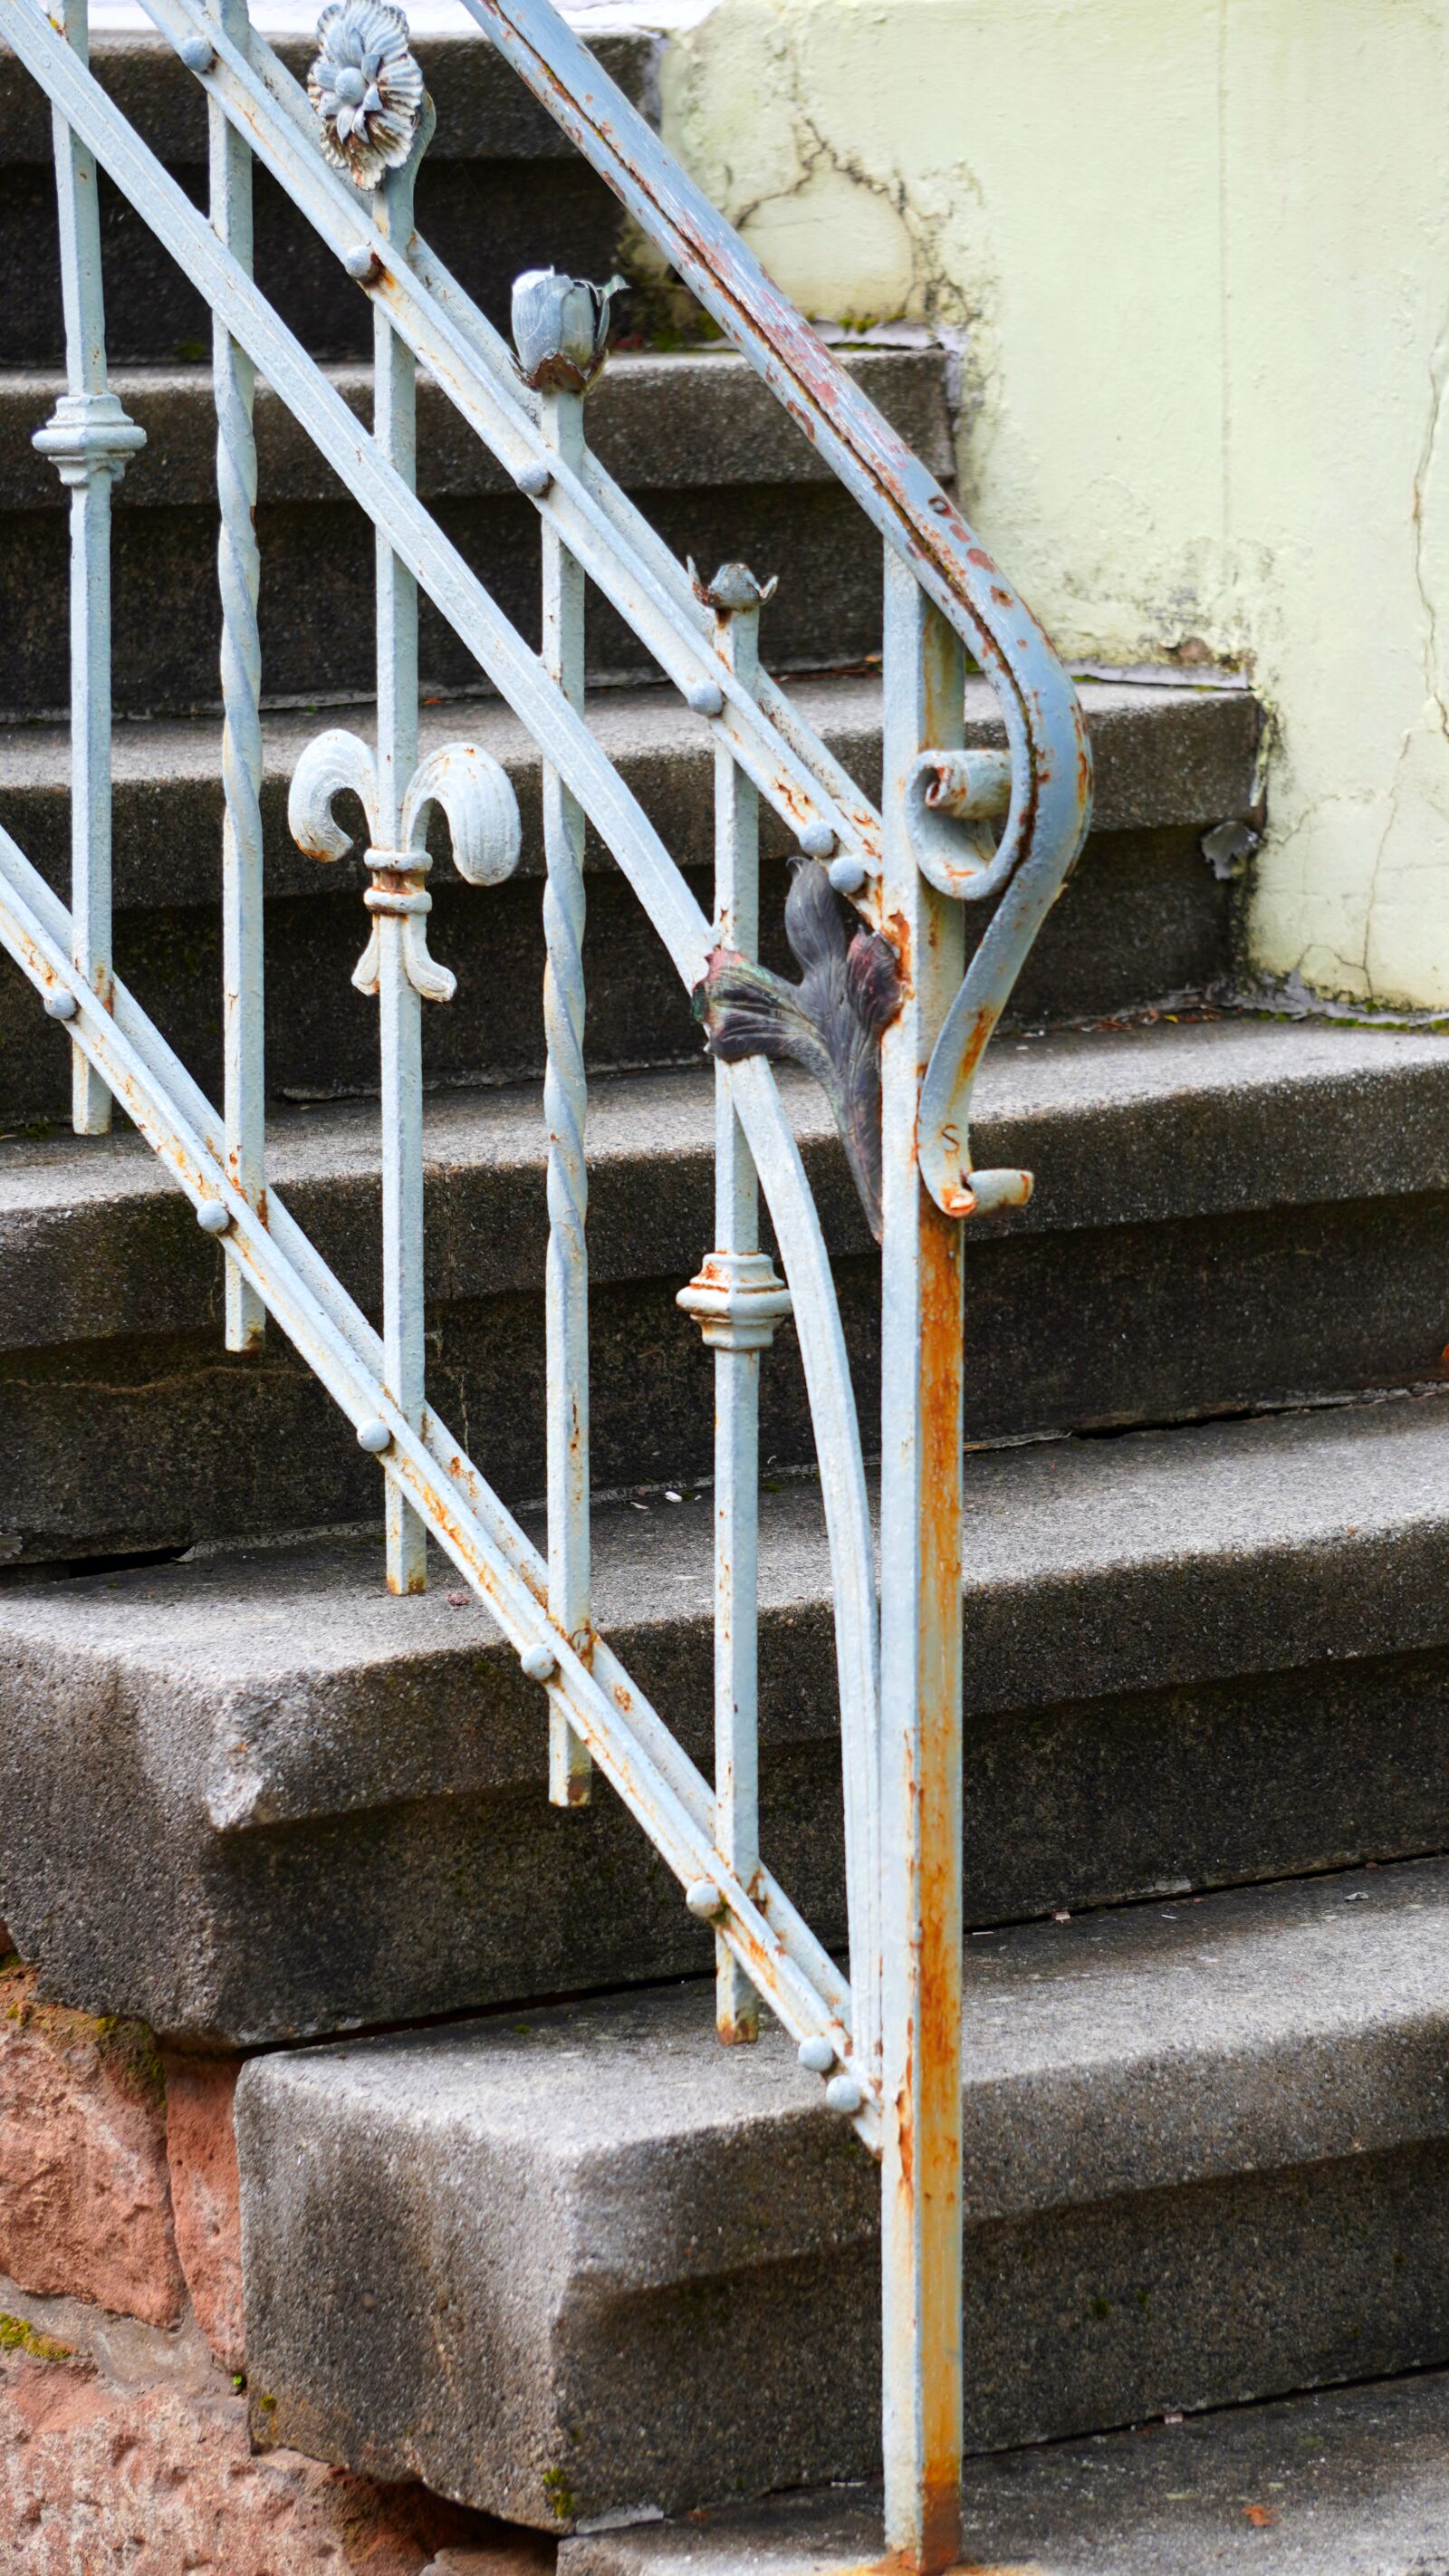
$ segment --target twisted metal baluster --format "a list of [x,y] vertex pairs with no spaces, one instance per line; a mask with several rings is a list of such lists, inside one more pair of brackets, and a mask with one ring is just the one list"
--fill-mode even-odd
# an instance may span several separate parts
[[[546,1058],[544,1083],[549,1231],[546,1264],[547,1475],[550,1617],[584,1654],[592,1644],[589,1382],[584,934],[586,913],[583,812],[555,769],[545,762],[542,783],[546,876],[543,905],[546,952],[543,993]],[[540,397],[540,426],[546,446],[574,474],[585,466],[583,397],[604,363],[610,293],[551,271],[525,273],[515,282],[512,319],[521,369]],[[585,594],[583,570],[546,520],[542,527],[542,660],[571,706],[581,712],[584,704]],[[587,1749],[555,1699],[550,1716],[549,1798],[557,1806],[581,1805],[590,1797],[592,1766]]]
[[[420,1426],[425,1392],[422,1031],[422,989],[408,969],[409,914],[379,907],[374,913],[381,1040],[385,1370],[389,1390],[411,1424]],[[418,745],[418,586],[379,527],[376,532],[377,693],[377,809],[373,822],[375,842],[382,853],[400,849],[403,799],[416,768]],[[416,480],[416,363],[378,303],[374,303],[375,433],[384,455],[414,488]],[[385,1486],[386,1582],[395,1594],[418,1594],[426,1589],[426,1530],[392,1478]],[[412,235],[416,170],[436,124],[431,101],[424,97],[409,159],[386,174],[377,190],[374,219],[391,241],[405,246]],[[425,855],[414,869],[424,907]]]
[[[759,1186],[754,1161],[731,1103],[723,1064],[716,1069],[716,1247],[677,1302],[699,1322],[706,1345],[715,1351],[714,1672],[715,1721],[714,1840],[718,1852],[747,1888],[757,1885],[760,1862],[758,1810],[758,1509],[760,1357],[792,1303],[768,1256],[759,1251]],[[752,961],[758,948],[758,793],[722,743],[715,752],[715,940],[718,948]],[[758,612],[775,587],[762,588],[742,563],[723,566],[705,595],[715,612],[715,640],[723,659],[752,694],[758,682]],[[753,2042],[759,2031],[758,1994],[724,1939],[716,1935],[716,2014],[718,2035],[725,2044]]]
[[[67,391],[34,441],[71,492],[70,631],[72,781],[72,959],[78,973],[107,1009],[112,995],[111,570],[111,494],[129,459],[145,442],[145,432],[128,418],[107,383],[95,159],[56,111],[53,121],[67,362]],[[78,1047],[72,1047],[72,1124],[77,1134],[103,1134],[111,1124],[111,1094]],[[88,59],[87,0],[60,0],[56,22],[82,63]],[[48,1006],[58,1019],[74,1016],[73,997],[56,993]]]
[[[265,1079],[261,680],[259,623],[260,558],[255,527],[258,474],[253,418],[254,365],[220,320],[213,318],[213,359],[219,511],[218,580],[222,611],[221,676],[223,707],[223,1111],[229,1175],[252,1205],[265,1216]],[[220,239],[249,274],[254,256],[251,152],[213,97],[208,103],[211,221]],[[225,1264],[225,1342],[233,1352],[258,1348],[265,1334],[265,1308],[237,1265]],[[244,41],[248,24],[246,0],[208,0],[208,14],[223,34]]]
[[[543,905],[546,957],[542,992],[545,1039],[544,1116],[548,1142],[546,1291],[549,1605],[551,1618],[582,1648],[592,1631],[591,1580],[587,1205],[584,935],[586,910],[583,813],[554,769],[545,765],[542,784],[546,871]],[[584,690],[584,582],[580,567],[545,523],[542,528],[543,652],[546,665],[573,705],[582,709]],[[549,1798],[564,1807],[588,1802],[593,1765],[586,1748],[557,1704],[550,1715]],[[576,470],[583,463],[583,396],[566,390],[543,395],[541,427],[548,445]]]

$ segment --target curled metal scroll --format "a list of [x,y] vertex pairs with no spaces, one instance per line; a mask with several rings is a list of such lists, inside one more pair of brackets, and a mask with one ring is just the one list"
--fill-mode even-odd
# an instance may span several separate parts
[[918,1157],[922,1180],[943,1213],[962,1217],[1027,1204],[1033,1175],[1017,1168],[974,1170],[969,1159],[969,1109],[977,1068],[1041,923],[1067,881],[1090,819],[1090,765],[1084,761],[1079,776],[1080,828],[1075,848],[1063,866],[1060,849],[1026,856],[1006,828],[997,839],[992,822],[1010,812],[1013,764],[1007,752],[959,750],[927,750],[915,761],[906,781],[905,818],[917,865],[933,887],[959,901],[1001,898],[938,1036],[922,1085],[918,1111]]

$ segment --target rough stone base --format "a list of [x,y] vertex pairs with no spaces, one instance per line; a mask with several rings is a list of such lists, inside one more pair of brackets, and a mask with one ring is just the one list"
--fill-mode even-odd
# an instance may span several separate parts
[[416,2576],[464,2566],[479,2576],[527,2576],[540,2551],[415,2486],[381,2486],[282,2450],[254,2458],[246,2431],[245,2400],[208,2360],[197,2336],[166,2336],[133,2325],[121,2337],[98,2311],[89,2353],[84,2322],[71,2345],[56,2328],[77,2334],[78,2303],[55,2301],[43,2323],[36,2322],[37,2303],[21,2300],[31,2315],[0,2314],[0,2561],[7,2576],[191,2576],[319,2576],[319,2571],[366,2571],[366,2576]]
[[182,2315],[186,2293],[172,2226],[165,2141],[165,2096],[160,2062],[145,2026],[99,2019],[35,2001],[33,1973],[11,1960],[0,1971],[0,2269],[37,2294],[69,2293],[160,2327],[174,2325]]

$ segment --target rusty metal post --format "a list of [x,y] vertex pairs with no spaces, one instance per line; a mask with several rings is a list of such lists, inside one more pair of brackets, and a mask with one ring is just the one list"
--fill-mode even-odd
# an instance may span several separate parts
[[963,977],[962,910],[921,876],[906,823],[905,780],[919,752],[961,742],[965,675],[960,642],[896,555],[886,552],[882,923],[899,950],[905,998],[883,1041],[883,1420],[881,1502],[881,1722],[883,2106],[883,2419],[886,2549],[926,2576],[951,2566],[959,2554],[962,2399],[961,1956],[961,1483],[963,1328],[961,1224],[935,1207],[919,1176],[916,1107],[936,1035]]

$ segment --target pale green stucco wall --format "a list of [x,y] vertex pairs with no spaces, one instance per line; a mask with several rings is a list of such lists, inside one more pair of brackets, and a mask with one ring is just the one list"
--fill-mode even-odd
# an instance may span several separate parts
[[815,316],[862,320],[904,315],[966,333],[960,477],[966,508],[1067,652],[1121,662],[1161,659],[1192,636],[1242,662],[1277,715],[1269,839],[1258,865],[1250,919],[1257,963],[1328,993],[1422,1007],[1449,1004],[1449,440],[1439,419],[1449,355],[1449,0],[722,0],[667,40],[663,84],[667,136],[791,295]]

